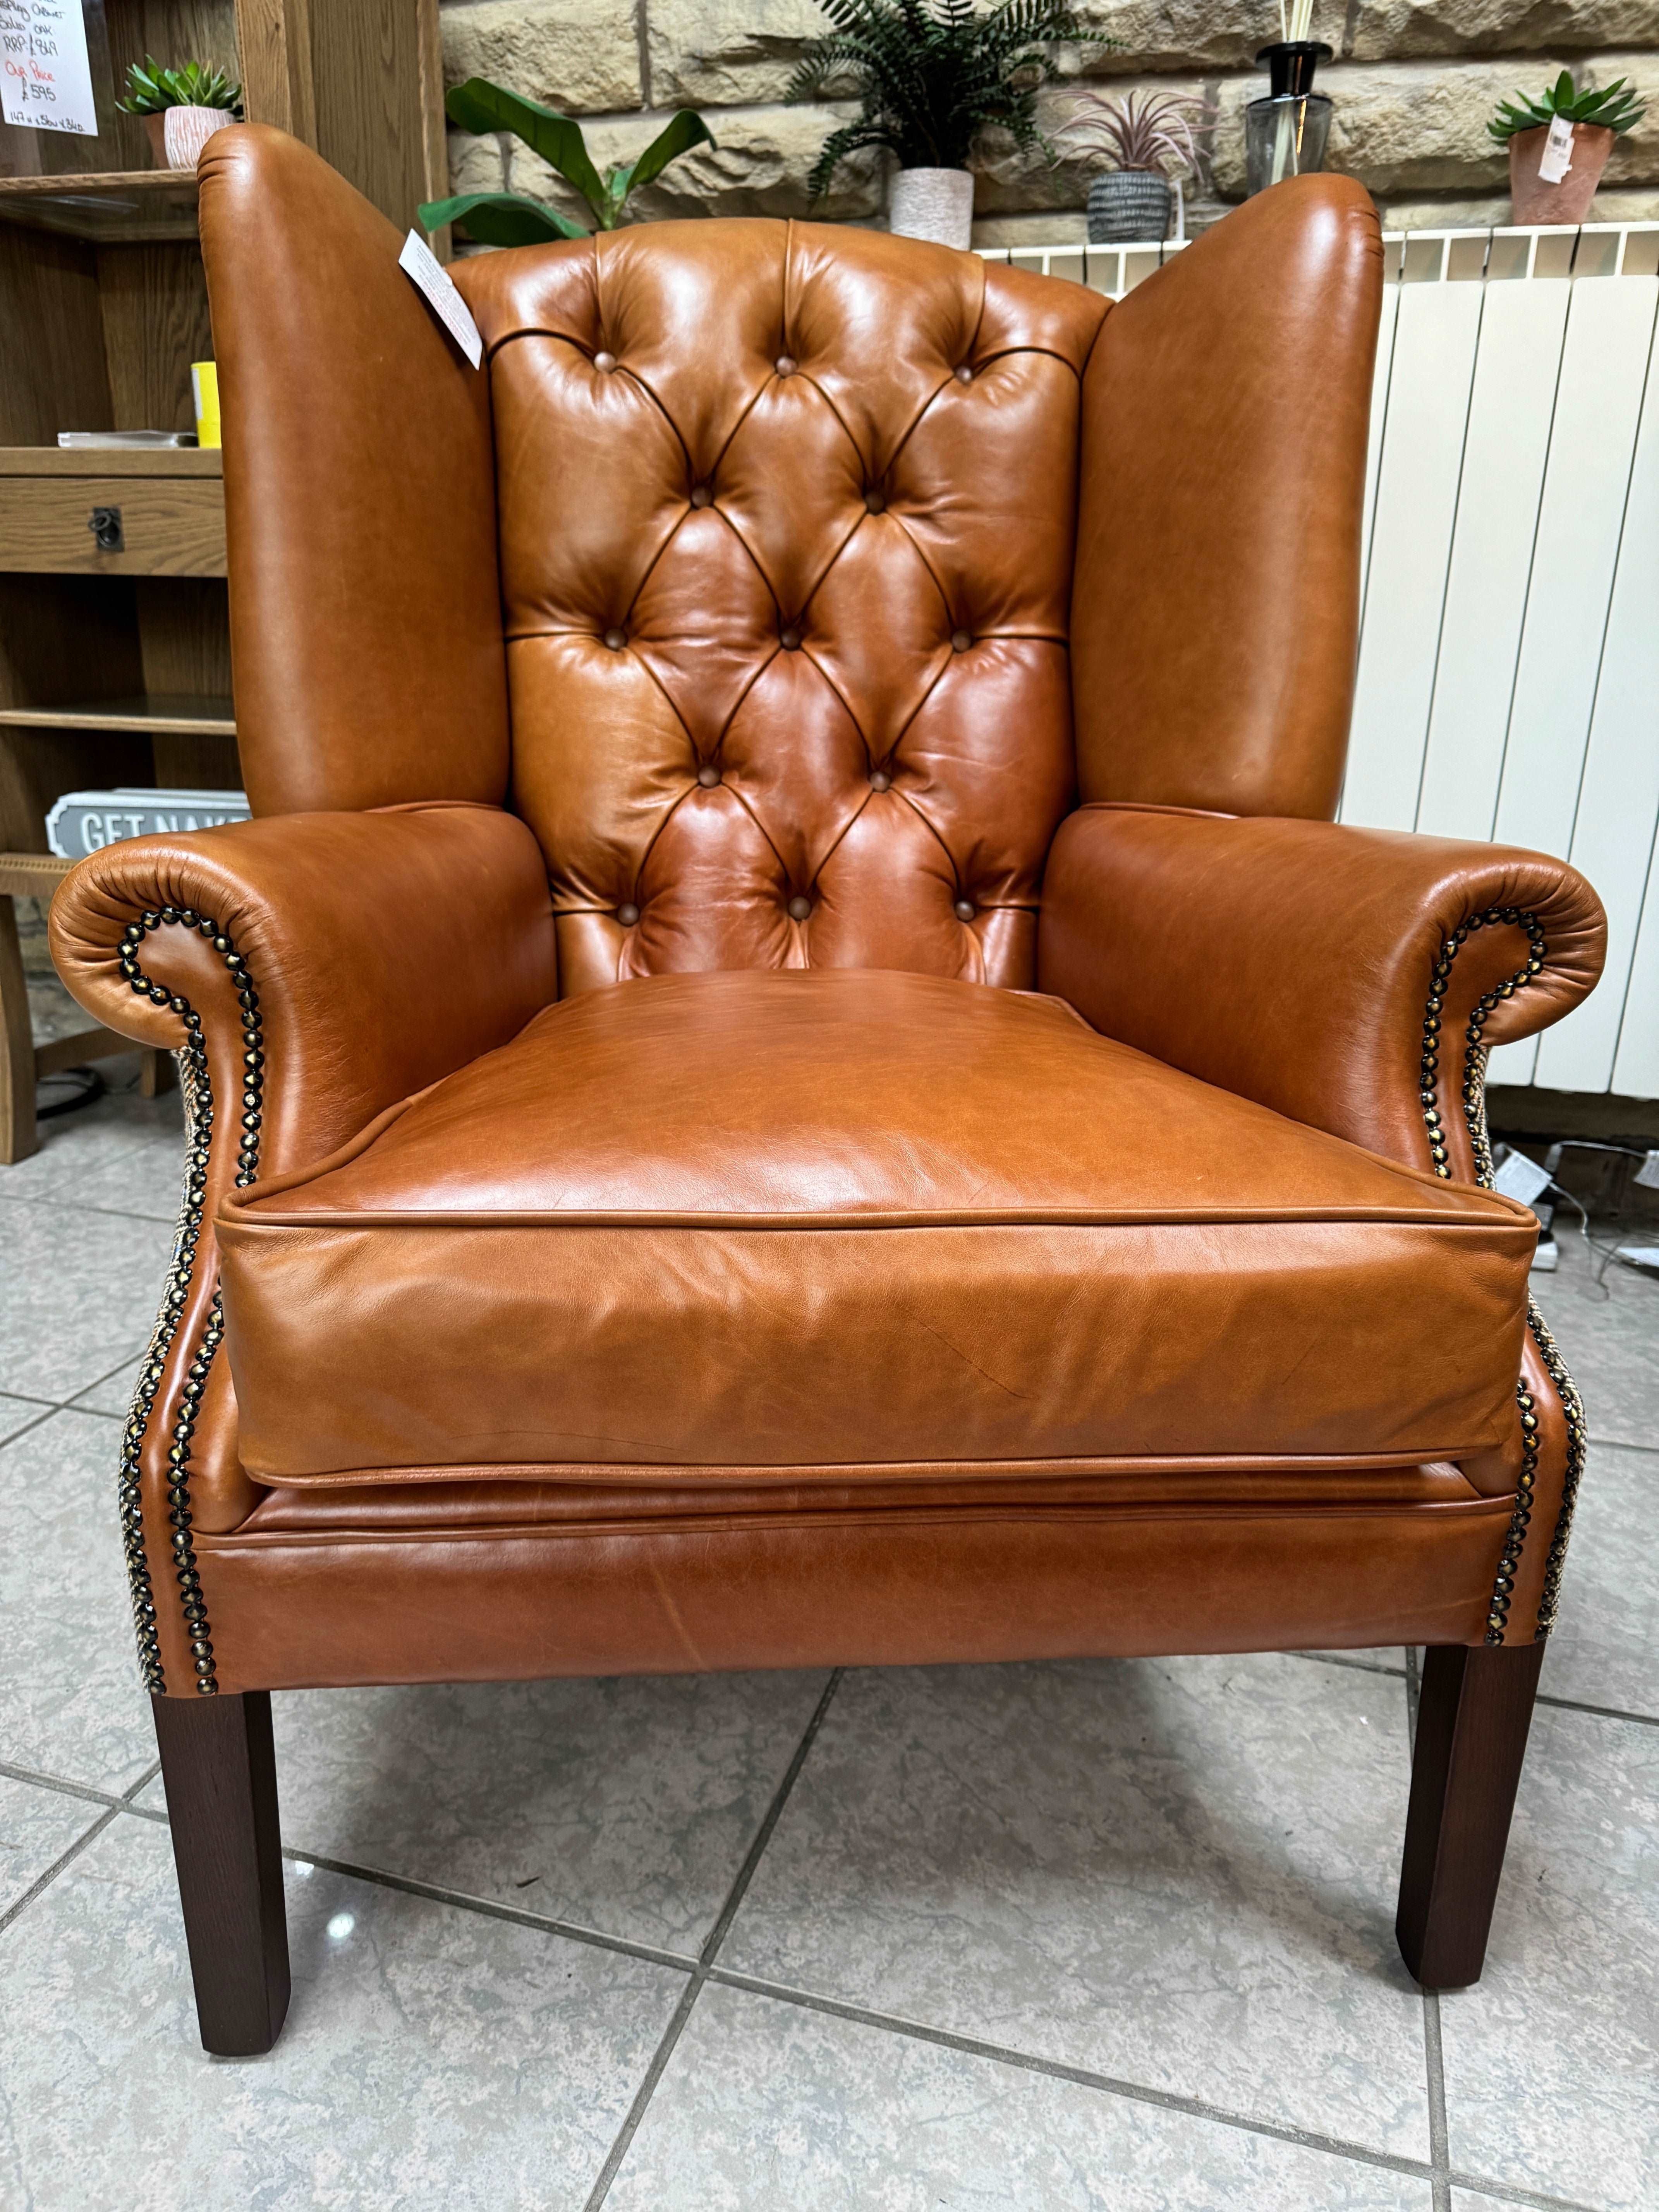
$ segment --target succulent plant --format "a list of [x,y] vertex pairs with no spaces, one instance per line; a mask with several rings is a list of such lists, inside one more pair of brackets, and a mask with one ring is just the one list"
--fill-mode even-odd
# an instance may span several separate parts
[[1500,101],[1497,115],[1486,125],[1492,138],[1504,144],[1516,134],[1549,124],[1559,116],[1572,123],[1604,127],[1618,134],[1630,131],[1643,118],[1646,108],[1623,76],[1604,88],[1576,89],[1571,72],[1565,69],[1554,83],[1534,100],[1518,94],[1513,101]]
[[220,70],[192,60],[179,69],[164,67],[147,53],[143,64],[129,64],[126,82],[127,97],[116,104],[121,112],[140,115],[157,114],[173,106],[197,106],[227,110],[239,116],[242,113],[242,87]]
[[1114,169],[1170,174],[1171,165],[1189,173],[1195,172],[1200,158],[1194,134],[1214,120],[1219,109],[1194,97],[1175,94],[1138,94],[1133,91],[1120,100],[1085,94],[1059,137],[1104,153]]
[[[569,118],[488,80],[474,77],[451,89],[445,102],[449,118],[461,129],[481,136],[506,130],[516,135],[574,188],[592,212],[595,229],[616,229],[631,192],[655,178],[674,160],[696,144],[716,143],[699,114],[681,109],[631,165],[611,164],[602,179],[586,149],[580,127]],[[506,192],[470,193],[420,205],[419,220],[428,231],[459,222],[477,242],[499,246],[514,246],[588,236],[589,231],[549,204],[526,195]]]
[[1058,42],[1114,46],[1121,43],[1086,29],[1068,0],[1002,0],[981,15],[969,0],[820,0],[834,31],[811,46],[786,92],[789,100],[854,95],[861,100],[860,114],[828,137],[807,181],[814,198],[823,194],[840,161],[864,147],[885,147],[896,156],[900,167],[966,168],[981,131],[1000,125],[1022,150],[1047,147],[1035,119],[1037,91],[1060,74],[1050,49]]

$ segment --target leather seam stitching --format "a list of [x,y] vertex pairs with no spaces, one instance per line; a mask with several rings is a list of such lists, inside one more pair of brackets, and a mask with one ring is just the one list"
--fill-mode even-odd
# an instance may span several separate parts
[[805,1519],[783,1511],[651,1516],[618,1515],[609,1519],[490,1524],[474,1528],[439,1523],[428,1528],[276,1529],[226,1533],[210,1540],[213,1553],[233,1557],[238,1551],[428,1543],[453,1544],[534,1539],[551,1542],[614,1538],[617,1532],[707,1540],[713,1535],[748,1536],[762,1529],[789,1536],[822,1528],[963,1525],[1091,1522],[1113,1526],[1121,1522],[1212,1520],[1222,1522],[1379,1519],[1399,1521],[1430,1515],[1469,1520],[1498,1516],[1505,1501],[1495,1498],[1439,1500],[1214,1504],[1068,1504],[915,1506],[859,1509],[820,1509]]

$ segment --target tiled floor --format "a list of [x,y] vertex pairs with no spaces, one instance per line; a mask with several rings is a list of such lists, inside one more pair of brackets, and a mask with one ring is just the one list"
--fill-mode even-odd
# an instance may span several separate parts
[[1584,1390],[1596,1438],[1485,1979],[1478,1990],[1426,2003],[1402,1972],[1391,1936],[1415,1662],[1403,1653],[322,1692],[276,1701],[295,1994],[283,2039],[264,2061],[210,2062],[198,2051],[150,1728],[133,1670],[112,1494],[117,1420],[149,1323],[174,1206],[179,1103],[118,1097],[58,1124],[40,1155],[0,1182],[0,2203],[23,2212],[490,2207],[492,2212],[722,2212],[750,2208],[1152,2212],[1495,2212],[1498,2206],[1659,2207],[1659,1284],[1619,1272],[1600,1298],[1574,1243],[1540,1297]]

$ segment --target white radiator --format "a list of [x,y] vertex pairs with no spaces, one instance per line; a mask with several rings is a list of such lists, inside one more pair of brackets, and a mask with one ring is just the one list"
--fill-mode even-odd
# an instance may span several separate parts
[[[1652,374],[1659,301],[1659,224],[1390,234],[1366,488],[1363,610],[1353,730],[1341,820],[1516,844],[1568,855],[1595,884],[1609,911],[1607,973],[1590,1000],[1539,1039],[1492,1054],[1492,1081],[1659,1097],[1659,374]],[[1177,246],[1002,248],[989,253],[1121,295]]]

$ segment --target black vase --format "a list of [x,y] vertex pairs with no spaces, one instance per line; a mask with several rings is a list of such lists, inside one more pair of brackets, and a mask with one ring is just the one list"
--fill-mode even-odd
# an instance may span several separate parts
[[1312,41],[1273,42],[1260,51],[1255,58],[1258,65],[1267,64],[1270,72],[1270,97],[1304,95],[1312,91],[1317,63],[1332,59],[1334,49],[1326,43]]

